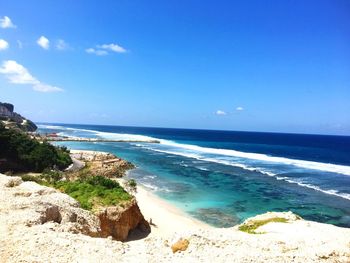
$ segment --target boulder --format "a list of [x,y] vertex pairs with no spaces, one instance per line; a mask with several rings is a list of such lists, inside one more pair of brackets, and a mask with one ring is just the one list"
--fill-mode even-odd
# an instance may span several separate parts
[[184,251],[188,248],[189,242],[187,239],[182,239],[182,238],[180,239],[171,246],[171,248],[174,254],[175,253],[178,251]]
[[122,206],[113,206],[100,209],[96,214],[100,220],[101,234],[102,237],[106,237],[111,236],[115,239],[121,241],[125,241],[128,237],[131,232],[136,230],[147,235],[151,230],[148,222],[144,218],[137,204],[136,199],[132,199],[130,202],[126,203]]

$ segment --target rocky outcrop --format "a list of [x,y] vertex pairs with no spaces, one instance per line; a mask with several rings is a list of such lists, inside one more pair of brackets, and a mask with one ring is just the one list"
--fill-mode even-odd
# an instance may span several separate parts
[[37,225],[42,225],[48,222],[54,222],[54,231],[67,231],[75,233],[80,233],[95,237],[100,235],[100,230],[99,221],[97,217],[85,210],[81,209],[79,203],[68,195],[63,194],[55,189],[39,185],[33,182],[24,182],[18,177],[5,176],[0,174],[0,188],[1,194],[0,201],[1,205],[0,210],[0,214],[9,213],[11,222],[20,222],[29,227]]
[[111,236],[116,240],[125,241],[128,237],[129,233],[137,231],[146,235],[151,231],[150,227],[148,222],[144,218],[137,204],[136,199],[134,199],[130,202],[129,202],[123,206],[107,207],[100,210],[97,214],[100,220],[101,234],[102,237],[106,237]]
[[[78,207],[75,200],[53,189],[45,187],[29,182],[23,182],[17,177],[7,177],[0,174],[0,262],[12,263],[23,262],[92,262],[158,262],[301,262],[305,263],[318,262],[350,262],[350,229],[300,219],[291,213],[265,214],[254,218],[253,221],[267,220],[271,218],[280,217],[287,219],[288,223],[271,222],[262,226],[258,230],[261,234],[251,234],[239,231],[237,227],[222,229],[187,229],[174,227],[171,232],[165,236],[158,235],[151,235],[145,239],[128,242],[121,242],[108,238],[93,238],[83,233],[101,231],[97,217]],[[84,230],[77,225],[84,225]],[[173,253],[174,249],[178,252]]]
[[71,150],[71,158],[87,163],[88,170],[91,174],[104,176],[109,178],[122,177],[124,176],[126,171],[135,167],[132,163],[117,157],[111,153],[103,152],[89,151],[75,150]]
[[28,131],[31,132],[36,131],[37,127],[33,122],[25,118],[19,114],[15,112],[14,111],[14,105],[13,105],[9,103],[1,103],[0,101],[0,122],[2,122],[6,126],[10,128],[16,128],[24,131]]
[[52,188],[39,185],[33,182],[24,182],[18,177],[5,176],[0,174],[0,192],[2,193],[0,199],[0,214],[7,213],[11,215],[10,220],[14,222],[19,221],[29,227],[46,224],[47,222],[55,223],[51,230],[75,233],[79,233],[93,237],[106,237],[110,236],[114,239],[121,241],[126,240],[130,232],[134,230],[139,230],[146,234],[150,232],[150,228],[140,211],[135,199],[121,207],[116,206],[104,208],[95,214],[80,208],[79,204],[75,199]]

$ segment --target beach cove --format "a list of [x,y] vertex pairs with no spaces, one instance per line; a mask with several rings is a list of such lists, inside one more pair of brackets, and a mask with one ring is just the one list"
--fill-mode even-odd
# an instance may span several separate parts
[[[121,177],[121,172],[134,167],[131,163],[109,152],[96,151],[96,144],[90,144],[95,150],[81,150],[77,148],[71,150],[72,165],[68,167],[70,178],[88,171],[115,179],[136,197],[132,210],[123,206],[102,208],[104,212],[93,213],[81,208],[81,204],[69,196],[53,188],[38,184],[33,181],[23,181],[20,177],[0,175],[0,191],[3,193],[0,198],[0,244],[0,258],[6,262],[45,262],[49,261],[62,262],[131,262],[135,260],[139,262],[225,262],[229,261],[250,262],[264,262],[268,261],[279,262],[348,262],[350,258],[350,229],[306,220],[291,212],[269,212],[247,219],[241,224],[226,228],[218,228],[199,221],[172,204],[156,195],[146,186],[139,185],[135,188],[130,188],[128,184],[133,172],[139,168],[131,169],[125,177]],[[113,237],[104,234],[106,229],[105,213],[110,213],[110,221],[114,218],[113,214],[121,209],[129,213],[129,219],[113,223],[115,229],[125,229],[126,225],[132,230],[121,239],[125,242],[118,241],[121,233],[113,231]],[[150,226],[149,235],[133,230],[135,226],[130,225],[133,218],[132,214],[137,215],[141,221],[145,218]]]
[[[88,142],[55,142],[56,145],[64,145],[73,149],[96,150],[112,153],[135,164],[137,168],[128,172],[127,178],[135,179],[139,185],[176,207],[189,216],[216,227],[231,227],[243,222],[247,218],[270,211],[291,211],[307,219],[347,227],[350,223],[350,211],[349,190],[350,178],[347,174],[350,169],[347,158],[347,154],[349,141],[347,137],[294,135],[185,130],[108,126],[67,125],[39,125],[39,132],[56,132],[61,135],[93,138],[116,139],[146,141],[134,143],[126,142],[110,143]],[[157,139],[160,144],[148,144],[147,141]]]
[[[19,177],[0,175],[0,190],[2,194],[0,198],[0,251],[1,261],[11,262],[131,262],[136,260],[140,262],[225,262],[229,261],[250,262],[264,262],[268,261],[279,262],[348,262],[350,258],[350,229],[343,228],[304,220],[290,212],[268,213],[249,219],[243,225],[230,228],[214,228],[190,218],[179,210],[139,186],[136,194],[137,202],[144,216],[151,219],[151,232],[148,236],[140,238],[131,237],[130,241],[124,242],[117,241],[110,238],[91,237],[86,232],[87,228],[96,228],[89,214],[75,205],[76,201],[64,194],[54,189],[39,185],[33,182],[23,182]],[[68,218],[58,221],[52,218],[53,207],[57,207],[60,214],[70,213],[72,207],[79,216],[79,221],[75,222]],[[258,223],[259,226],[250,232],[240,226],[250,226]],[[90,222],[83,227],[78,226],[83,222]],[[123,183],[123,179],[118,180]]]

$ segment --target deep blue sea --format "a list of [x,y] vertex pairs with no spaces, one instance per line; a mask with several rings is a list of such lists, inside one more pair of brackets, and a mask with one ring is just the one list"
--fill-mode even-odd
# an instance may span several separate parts
[[[56,143],[74,149],[84,149],[110,152],[134,163],[137,168],[128,172],[128,177],[136,179],[137,182],[184,211],[193,217],[218,227],[229,227],[239,223],[249,217],[269,211],[293,211],[306,219],[350,227],[350,136],[334,136],[270,133],[202,130],[110,126],[59,124],[40,124],[38,129],[41,133],[55,132],[65,136],[99,138],[125,140],[134,140],[135,142],[102,143],[70,142],[62,142]],[[152,139],[160,140],[159,144],[146,143]]]

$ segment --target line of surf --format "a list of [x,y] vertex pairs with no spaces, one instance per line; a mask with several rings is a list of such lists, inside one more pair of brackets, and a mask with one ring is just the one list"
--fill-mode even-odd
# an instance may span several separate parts
[[[180,148],[194,152],[199,153],[209,154],[213,154],[227,156],[244,158],[262,161],[270,163],[278,163],[282,164],[295,166],[307,169],[317,170],[335,173],[338,173],[346,175],[350,175],[350,166],[340,165],[328,163],[324,163],[312,161],[301,160],[297,159],[292,159],[284,157],[270,156],[265,154],[244,152],[228,149],[221,149],[211,148],[194,145],[186,144],[182,144],[166,140],[160,140],[161,144],[174,147],[175,148]],[[172,151],[173,154],[177,154],[182,155],[187,153]]]
[[295,180],[293,180],[287,177],[281,177],[277,176],[276,179],[279,180],[283,180],[289,183],[296,184],[300,186],[315,190],[326,194],[332,195],[343,198],[349,200],[350,200],[350,194],[348,193],[340,193],[339,191],[332,189],[326,190],[314,185],[308,183],[302,182]]
[[132,141],[143,142],[148,142],[158,140],[154,138],[149,136],[134,134],[121,133],[105,132],[95,130],[76,128],[67,127],[55,125],[39,125],[39,128],[60,130],[59,135],[67,136],[68,137],[77,138],[77,136],[72,136],[71,134],[64,132],[67,131],[78,131],[90,133],[95,136],[100,138],[114,140],[130,142]]
[[345,193],[341,193],[336,190],[331,189],[327,190],[326,190],[314,185],[301,182],[295,181],[288,177],[280,177],[275,175],[278,175],[268,171],[266,171],[260,168],[252,167],[243,164],[231,162],[230,161],[220,160],[212,158],[202,158],[198,155],[194,154],[183,154],[176,152],[159,150],[157,149],[151,149],[158,152],[160,152],[170,154],[181,155],[185,157],[193,158],[199,160],[203,161],[219,163],[222,164],[237,167],[246,170],[257,172],[266,175],[271,176],[275,176],[277,180],[281,180],[285,181],[289,183],[296,184],[302,187],[304,187],[318,191],[326,194],[335,196],[349,200],[350,200],[350,194]]
[[[295,159],[290,159],[290,158],[266,155],[267,154],[243,152],[230,149],[221,149],[205,147],[195,145],[178,143],[173,141],[161,139],[144,135],[104,132],[93,130],[50,125],[39,125],[39,127],[48,128],[52,128],[68,130],[89,132],[106,139],[112,139],[130,141],[146,141],[157,140],[163,145],[175,148],[174,150],[168,151],[168,153],[188,157],[192,157],[192,153],[177,151],[176,149],[182,149],[196,153],[205,154],[211,154],[243,158],[262,161],[269,163],[277,163],[286,165],[290,165],[302,168],[307,169],[350,175],[350,166],[319,162]],[[159,151],[159,149],[151,148],[151,149]],[[220,159],[218,162],[222,162]]]
[[[199,154],[212,154],[226,156],[237,157],[262,161],[273,163],[277,163],[291,165],[307,169],[318,170],[349,175],[350,175],[350,167],[348,166],[317,162],[279,157],[271,156],[264,154],[242,152],[228,149],[220,149],[197,146],[198,145],[182,144],[168,140],[160,139],[144,135],[104,132],[93,130],[51,125],[39,125],[39,128],[54,129],[62,130],[64,135],[64,130],[79,131],[88,132],[106,139],[118,139],[123,138],[126,140],[134,139],[140,141],[158,140],[163,145],[172,147],[174,150],[164,150],[139,144],[135,144],[135,146],[143,147],[155,151],[174,155],[178,155],[203,161],[218,163],[261,173],[270,176],[275,176],[277,180],[283,180],[287,182],[318,191],[326,194],[335,196],[350,200],[350,194],[344,193],[340,193],[336,190],[326,190],[314,185],[294,180],[288,177],[281,177],[276,174],[261,168],[253,167],[243,164],[227,160],[223,160],[213,157],[206,157]],[[177,150],[180,149],[185,149],[187,152]]]

